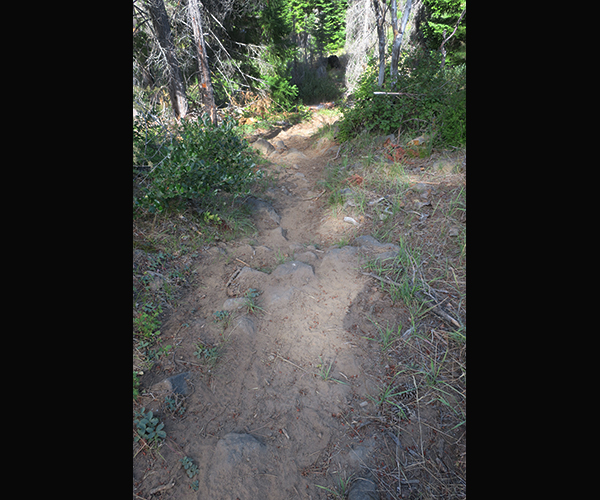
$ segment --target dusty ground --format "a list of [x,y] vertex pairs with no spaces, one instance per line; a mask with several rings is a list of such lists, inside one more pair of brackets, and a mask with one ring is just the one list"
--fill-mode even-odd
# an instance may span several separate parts
[[[261,197],[248,199],[258,231],[255,236],[203,248],[190,263],[197,278],[194,285],[168,314],[160,336],[174,348],[141,377],[141,397],[134,407],[150,409],[164,422],[167,439],[159,448],[151,448],[142,441],[134,443],[133,478],[134,498],[253,500],[344,498],[354,479],[368,478],[378,496],[357,496],[353,498],[464,498],[466,488],[465,415],[457,415],[462,384],[464,358],[448,336],[452,329],[435,314],[423,315],[418,337],[402,336],[411,324],[408,307],[381,288],[383,283],[366,274],[361,264],[381,253],[399,251],[393,243],[383,244],[357,236],[373,233],[364,216],[353,214],[360,227],[344,221],[345,213],[329,210],[322,183],[328,162],[339,161],[339,146],[330,139],[315,140],[311,136],[327,117],[296,126],[268,140],[273,145],[283,141],[265,168],[278,179]],[[455,178],[463,175],[436,178],[434,193],[429,192],[429,211],[455,187]],[[459,293],[447,293],[445,310],[459,320],[465,304]],[[388,324],[401,330],[383,350],[381,332]],[[190,479],[180,463],[185,455],[198,466],[198,473]],[[425,247],[439,248],[415,223],[411,227]],[[185,408],[181,415],[167,409],[166,396]],[[165,379],[183,373],[186,380],[174,389]],[[415,176],[431,183],[426,172],[416,168]],[[229,309],[229,316],[219,322],[214,313]],[[206,348],[206,356],[194,356],[199,342]]]

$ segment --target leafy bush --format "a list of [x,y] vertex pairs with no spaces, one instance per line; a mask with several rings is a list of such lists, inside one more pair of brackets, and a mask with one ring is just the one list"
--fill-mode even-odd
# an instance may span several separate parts
[[[147,209],[151,212],[162,211],[173,202],[211,196],[219,192],[242,193],[246,191],[250,182],[255,179],[254,164],[247,142],[241,138],[234,120],[227,117],[221,125],[213,125],[206,114],[196,122],[185,121],[176,128],[175,135],[170,142],[163,141],[162,145],[144,148],[150,150],[155,160],[148,159],[148,174],[141,188],[141,193],[134,197],[134,204]],[[134,127],[134,162],[137,147],[138,155],[147,158],[140,151],[140,133]],[[159,140],[153,140],[153,145],[159,144]]]
[[445,145],[466,145],[466,90],[465,65],[455,68],[449,67],[441,70],[439,56],[417,50],[404,56],[400,64],[398,79],[395,91],[409,94],[400,96],[386,95],[373,95],[375,91],[391,92],[389,73],[382,89],[377,86],[377,61],[373,58],[361,77],[354,96],[356,101],[354,107],[346,110],[340,126],[339,140],[346,141],[364,130],[378,132],[385,134],[395,133],[400,129],[402,133],[412,132],[417,133],[427,130],[437,132],[438,141]]

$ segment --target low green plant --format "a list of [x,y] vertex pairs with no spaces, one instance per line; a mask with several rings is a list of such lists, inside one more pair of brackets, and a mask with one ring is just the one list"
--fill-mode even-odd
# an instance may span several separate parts
[[321,379],[326,381],[330,379],[330,375],[331,369],[333,365],[333,361],[329,363],[328,367],[319,355],[320,364],[317,366],[321,369],[319,375]]
[[143,311],[133,318],[133,326],[136,334],[144,338],[150,339],[156,337],[161,333],[159,329],[160,327],[160,322],[157,318],[162,311],[160,307],[150,312]]
[[183,416],[186,410],[186,408],[183,403],[185,398],[178,394],[173,394],[173,395],[165,397],[164,403],[164,407],[166,411],[170,413],[174,416]]
[[256,314],[257,311],[264,311],[264,309],[258,306],[255,301],[255,298],[259,296],[261,292],[260,293],[257,289],[249,288],[245,295],[245,301],[244,305],[246,309],[249,314]]
[[331,489],[327,487],[321,485],[315,484],[315,486],[326,491],[333,495],[334,500],[343,500],[347,498],[354,474],[352,474],[345,480],[342,476],[338,477],[338,484],[335,489]]
[[216,323],[222,321],[227,321],[230,317],[230,311],[219,310],[212,314],[215,316],[214,322]]
[[139,388],[140,384],[138,374],[137,372],[133,371],[133,399],[136,401],[139,395]]
[[211,347],[205,344],[200,340],[196,345],[196,350],[194,354],[198,359],[207,361],[210,366],[214,366],[216,363],[220,355],[220,348],[218,345]]
[[203,219],[206,224],[211,225],[221,225],[222,223],[223,222],[218,214],[213,214],[209,211],[207,211],[203,213]]
[[134,422],[136,424],[137,434],[134,439],[136,442],[142,439],[148,443],[159,444],[162,439],[166,438],[166,432],[162,430],[165,424],[160,422],[158,417],[155,417],[152,411],[145,412],[145,408],[142,408]]
[[189,478],[191,479],[196,475],[197,475],[199,471],[198,467],[193,461],[190,457],[185,456],[185,457],[180,460]]
[[331,380],[338,383],[346,385],[346,383],[337,379],[333,378],[331,375],[331,370],[335,362],[331,361],[328,366],[319,355],[320,364],[317,366],[320,370],[318,374],[322,380],[327,381]]
[[379,335],[379,340],[375,339],[376,338],[365,337],[366,339],[375,341],[381,343],[381,349],[385,352],[389,350],[389,349],[400,336],[402,328],[400,323],[397,328],[391,328],[388,323],[385,327],[381,327],[376,321],[370,320],[376,327],[378,331]]

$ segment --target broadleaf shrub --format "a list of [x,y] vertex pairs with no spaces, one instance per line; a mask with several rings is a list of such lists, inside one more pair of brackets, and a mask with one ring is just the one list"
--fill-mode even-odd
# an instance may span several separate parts
[[355,105],[345,111],[340,126],[339,140],[347,141],[364,130],[385,134],[396,133],[399,129],[401,133],[430,131],[435,132],[438,141],[443,145],[452,146],[466,145],[466,66],[440,68],[440,61],[437,55],[417,50],[404,55],[399,66],[398,80],[394,91],[409,95],[374,95],[375,91],[391,92],[389,72],[382,89],[377,86],[377,61],[373,58],[360,79],[354,95]]
[[[155,147],[146,147],[158,161],[148,161],[147,174],[143,176],[143,181],[134,198],[134,205],[152,212],[165,210],[170,204],[197,198],[213,196],[220,192],[240,194],[247,192],[249,184],[256,178],[255,165],[251,151],[247,143],[241,136],[234,120],[226,118],[221,125],[213,125],[206,114],[196,121],[185,121],[178,126],[171,141],[164,141],[158,154]],[[134,162],[136,150],[139,158],[141,148],[136,146],[136,133],[134,124]],[[138,143],[141,136],[138,131]]]

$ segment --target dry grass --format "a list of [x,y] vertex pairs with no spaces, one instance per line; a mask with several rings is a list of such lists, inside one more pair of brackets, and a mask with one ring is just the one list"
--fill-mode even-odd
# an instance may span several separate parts
[[[330,165],[329,179],[330,199],[341,216],[350,216],[362,222],[355,235],[370,234],[380,241],[400,245],[398,258],[384,262],[368,261],[364,270],[378,277],[377,282],[401,308],[395,313],[388,311],[389,326],[381,316],[376,329],[386,332],[385,345],[386,375],[377,398],[377,414],[364,415],[365,422],[376,426],[386,444],[371,471],[388,498],[451,499],[466,497],[466,151],[434,152],[430,157],[395,163],[387,159],[383,143],[374,146],[372,138],[364,144],[353,144],[353,154]],[[340,195],[339,190],[349,188],[353,191]]]

